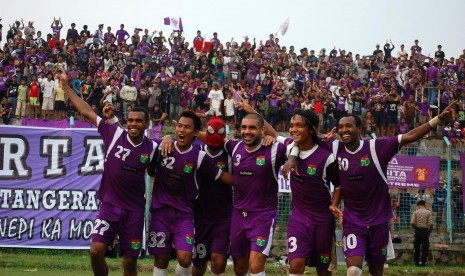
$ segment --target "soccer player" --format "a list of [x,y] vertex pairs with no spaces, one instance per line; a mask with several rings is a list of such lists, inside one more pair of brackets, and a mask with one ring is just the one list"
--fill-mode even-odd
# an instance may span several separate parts
[[[223,145],[232,159],[234,182],[234,203],[231,221],[231,239],[230,252],[234,262],[234,271],[236,275],[246,275],[248,270],[253,275],[264,275],[265,261],[269,254],[276,224],[278,196],[278,184],[277,177],[279,169],[285,161],[285,146],[279,143],[275,143],[268,147],[263,146],[263,135],[265,130],[263,117],[256,114],[248,114],[241,120],[241,133],[242,141],[229,140]],[[200,140],[205,141],[205,135],[199,135]]]
[[[333,154],[339,165],[339,176],[344,204],[344,222],[343,233],[344,251],[347,267],[347,275],[352,276],[362,275],[362,268],[364,256],[368,264],[370,275],[383,275],[383,270],[387,255],[387,248],[389,240],[389,221],[393,216],[390,202],[390,198],[386,178],[387,164],[398,151],[401,146],[418,140],[434,128],[442,121],[451,117],[453,110],[453,106],[458,101],[455,101],[440,114],[426,123],[406,133],[393,137],[364,141],[360,139],[362,124],[359,117],[352,115],[344,115],[339,122],[338,131],[342,141],[333,141],[331,145]],[[288,167],[294,167],[296,153],[290,153],[295,156],[290,158],[286,170],[282,173],[286,173]]]
[[[98,193],[98,197],[101,201],[93,232],[90,252],[92,268],[95,275],[108,275],[108,267],[104,258],[107,245],[112,243],[115,235],[119,234],[123,261],[124,275],[137,275],[137,258],[140,252],[144,222],[145,196],[145,173],[147,166],[156,164],[154,156],[158,144],[144,136],[144,131],[148,128],[149,122],[148,112],[141,108],[134,108],[128,115],[128,131],[114,125],[107,124],[104,119],[98,116],[85,101],[75,94],[69,86],[66,74],[57,75],[60,80],[62,87],[79,112],[97,127],[106,149],[101,186]],[[110,104],[103,109],[106,114],[112,111]],[[113,124],[117,122],[112,119]],[[108,117],[113,117],[111,113]]]
[[[338,216],[342,221],[342,214],[338,208],[341,197],[341,193],[338,176],[337,165],[331,152],[318,145],[317,130],[320,121],[314,112],[307,110],[298,110],[291,119],[289,132],[293,138],[278,137],[278,141],[287,144],[288,153],[298,143],[300,150],[297,160],[297,166],[301,174],[297,175],[293,170],[290,174],[290,181],[292,197],[292,210],[287,228],[288,248],[288,258],[290,262],[289,275],[303,275],[307,265],[316,267],[318,275],[332,275],[328,269],[331,262],[331,255],[335,229],[334,216]],[[330,183],[334,185],[333,201],[331,200]]]
[[201,119],[191,111],[184,111],[175,127],[176,141],[172,152],[162,157],[161,162],[157,169],[153,188],[151,210],[150,237],[148,246],[150,254],[155,256],[154,271],[154,276],[166,275],[171,249],[176,248],[178,263],[175,270],[176,275],[192,275],[192,257],[194,246],[194,205],[199,192],[199,186],[201,181],[213,182],[218,180],[224,183],[233,185],[232,176],[222,171],[206,156],[206,152],[201,151],[200,147],[194,147],[192,144],[201,127]]
[[[207,267],[208,261],[211,260],[211,275],[224,275],[229,252],[230,238],[230,232],[232,208],[232,187],[216,182],[206,180],[199,183],[199,195],[195,204],[195,245],[193,261],[193,276],[204,275]],[[205,151],[206,157],[212,160],[214,165],[224,171],[231,172],[232,166],[231,159],[222,147],[226,136],[226,125],[224,121],[218,117],[212,117],[207,126]]]
[[[306,265],[315,266],[317,271],[318,275],[332,275],[328,269],[331,262],[331,255],[335,231],[334,216],[338,217],[342,223],[342,214],[338,207],[341,197],[341,193],[338,176],[337,165],[331,152],[319,145],[320,140],[317,136],[317,131],[319,124],[318,116],[312,111],[308,110],[297,110],[291,119],[289,132],[293,138],[287,138],[277,135],[270,125],[266,122],[266,134],[272,135],[281,143],[287,146],[288,154],[296,144],[300,150],[297,162],[298,171],[305,172],[299,175],[291,170],[290,181],[292,197],[292,210],[287,228],[288,248],[288,259],[290,263],[289,275],[303,275]],[[248,113],[257,113],[254,109],[243,100],[241,106]],[[329,186],[331,182],[335,188],[332,201]]]

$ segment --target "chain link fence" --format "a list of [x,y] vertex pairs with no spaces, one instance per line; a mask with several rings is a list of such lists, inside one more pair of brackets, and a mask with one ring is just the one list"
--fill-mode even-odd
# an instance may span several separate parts
[[[440,165],[440,171],[439,188],[435,189],[430,188],[424,189],[390,189],[391,200],[394,217],[391,223],[394,233],[401,231],[412,231],[412,227],[410,223],[411,216],[417,208],[416,203],[420,200],[425,200],[427,209],[433,211],[434,223],[434,231],[441,233],[449,233],[452,240],[452,233],[458,233],[465,232],[463,205],[462,175],[460,164],[459,152],[465,152],[465,146],[456,149],[453,145],[448,146],[444,140],[426,138],[405,146],[401,149],[399,153],[404,155],[419,156],[438,156],[441,158]],[[292,200],[290,193],[280,193],[278,204],[278,219],[277,238],[281,234],[285,232],[291,209],[290,205]],[[448,175],[450,175],[450,195],[447,194],[448,188],[447,184],[448,180]],[[450,208],[448,208],[448,201],[450,201]],[[342,228],[339,224],[337,228]]]

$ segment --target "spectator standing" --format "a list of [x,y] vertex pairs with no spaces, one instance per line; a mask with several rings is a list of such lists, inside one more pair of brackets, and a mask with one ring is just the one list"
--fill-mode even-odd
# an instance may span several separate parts
[[425,200],[420,200],[417,204],[418,208],[413,214],[411,220],[411,224],[415,230],[414,249],[414,261],[416,266],[426,266],[427,262],[428,253],[429,247],[429,235],[432,229],[433,225],[433,220],[431,211],[427,210],[425,204]]
[[433,199],[434,199],[432,206],[432,210],[436,213],[436,228],[439,233],[439,231],[443,218],[444,210],[446,203],[447,191],[442,187],[445,185],[441,180],[438,187],[435,191],[433,195]]
[[399,207],[399,211],[400,221],[399,229],[405,229],[409,228],[409,224],[411,216],[411,206],[415,201],[411,194],[406,190],[408,189],[400,189],[397,198],[397,203]]
[[26,116],[27,101],[28,95],[28,91],[27,80],[26,78],[22,78],[21,83],[18,88],[17,103],[15,114],[16,115],[16,119],[19,119]]

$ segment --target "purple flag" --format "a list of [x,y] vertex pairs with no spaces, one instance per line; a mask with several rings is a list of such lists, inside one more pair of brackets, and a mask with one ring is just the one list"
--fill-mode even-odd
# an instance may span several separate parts
[[181,16],[179,19],[179,31],[183,32],[183,26]]
[[389,188],[419,188],[423,189],[429,187],[433,189],[438,187],[439,179],[439,173],[440,157],[431,157],[433,156],[426,157],[401,155],[397,154],[391,160],[388,165],[387,172],[387,181]]

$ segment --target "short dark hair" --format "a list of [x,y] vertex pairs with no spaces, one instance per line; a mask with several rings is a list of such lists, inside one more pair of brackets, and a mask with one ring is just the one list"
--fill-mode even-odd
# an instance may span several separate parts
[[250,113],[250,114],[245,115],[243,119],[247,118],[248,119],[254,119],[258,121],[259,128],[265,127],[264,126],[264,120],[262,116],[258,114],[254,113]]
[[427,203],[423,200],[419,200],[417,203],[417,206],[425,206],[426,204]]
[[200,117],[195,114],[194,112],[190,111],[183,111],[180,116],[180,118],[182,117],[191,118],[193,120],[194,124],[194,131],[201,130],[201,121]]
[[362,121],[360,117],[356,115],[350,114],[346,114],[344,115],[340,118],[353,117],[356,123],[356,126],[357,128],[362,126]]
[[144,108],[139,106],[137,107],[132,108],[131,112],[143,112],[144,114],[144,121],[147,122],[149,121],[149,114],[147,110]]

